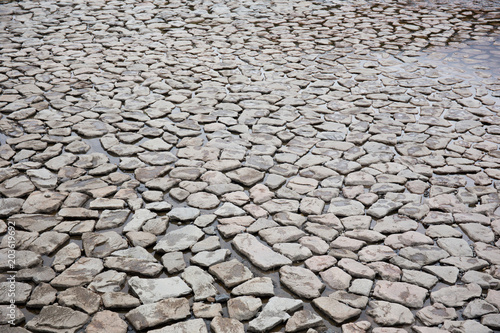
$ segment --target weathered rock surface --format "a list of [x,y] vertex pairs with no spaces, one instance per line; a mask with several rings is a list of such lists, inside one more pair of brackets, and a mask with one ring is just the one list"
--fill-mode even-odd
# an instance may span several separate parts
[[188,300],[184,298],[168,298],[158,302],[149,304],[142,305],[130,311],[126,314],[126,318],[136,330],[142,330],[151,327],[170,322],[175,321],[189,317],[190,313],[190,309]]
[[150,304],[164,299],[182,296],[190,294],[192,290],[181,278],[177,277],[158,279],[146,279],[135,277],[131,277],[128,282],[129,286],[140,299],[143,304]]
[[292,264],[291,260],[280,254],[275,252],[270,248],[266,246],[261,243],[253,236],[249,234],[241,234],[236,236],[233,240],[233,244],[237,250],[247,257],[248,257],[251,262],[258,267],[264,270],[268,270],[273,268]]

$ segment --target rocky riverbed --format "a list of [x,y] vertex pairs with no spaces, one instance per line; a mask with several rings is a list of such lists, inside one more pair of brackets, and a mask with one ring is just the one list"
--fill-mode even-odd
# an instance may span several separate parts
[[500,330],[500,3],[493,1],[174,1],[0,1],[0,331],[8,333],[45,332],[167,333],[312,332],[380,333],[491,332]]

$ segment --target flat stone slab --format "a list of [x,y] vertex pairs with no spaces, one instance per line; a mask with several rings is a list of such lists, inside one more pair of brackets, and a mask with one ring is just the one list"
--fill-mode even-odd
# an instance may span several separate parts
[[236,259],[224,262],[214,265],[209,268],[209,272],[217,277],[228,289],[235,286],[252,278],[253,278],[253,273]]
[[259,231],[259,236],[265,240],[268,244],[273,245],[277,243],[283,243],[292,242],[297,240],[306,235],[303,231],[294,226],[286,226],[284,227],[275,227],[269,228]]
[[164,299],[182,296],[190,294],[192,290],[181,278],[177,277],[157,279],[145,279],[137,277],[131,277],[128,282],[129,286],[140,299],[143,304],[150,304]]
[[104,310],[96,314],[92,319],[92,320],[86,328],[86,333],[96,333],[104,331],[111,333],[127,333],[128,326],[126,322],[120,318],[119,314],[108,310]]
[[188,300],[185,298],[168,298],[158,302],[149,304],[142,305],[128,312],[125,316],[136,330],[142,330],[162,324],[183,319],[190,316],[190,308]]
[[361,314],[361,310],[353,308],[334,299],[330,297],[320,297],[313,300],[313,304],[317,307],[329,317],[337,323],[342,323],[349,319],[357,316]]
[[436,303],[431,306],[424,307],[416,313],[418,319],[428,326],[432,326],[439,325],[445,322],[443,321],[456,319],[458,315],[457,314],[454,308],[448,308],[440,303]]
[[99,259],[95,258],[81,258],[67,269],[51,281],[50,284],[55,287],[71,287],[83,285],[92,282],[95,276],[101,272],[104,268],[103,262]]
[[71,308],[54,305],[45,306],[40,312],[41,313],[26,324],[26,328],[37,332],[74,333],[85,325],[89,319],[88,315],[84,313],[70,309]]
[[295,332],[300,331],[318,326],[323,322],[323,318],[317,315],[313,312],[306,310],[302,310],[294,313],[291,318],[287,322],[285,328],[285,332]]
[[99,295],[85,288],[80,286],[76,287],[70,288],[59,293],[57,297],[60,305],[71,307],[75,307],[78,309],[90,314],[97,312],[101,303],[101,299]]
[[149,330],[148,333],[190,333],[194,332],[199,333],[208,333],[206,325],[203,319],[192,319],[187,321],[174,324],[163,327],[159,329]]
[[226,173],[227,176],[236,182],[241,184],[245,186],[251,186],[255,184],[259,181],[264,178],[264,173],[255,169],[247,167],[243,167]]
[[300,267],[288,266],[284,266],[280,268],[280,281],[287,287],[299,296],[305,298],[310,299],[319,297],[321,293],[325,286],[313,272],[307,269]]
[[377,324],[385,326],[402,325],[411,325],[414,321],[414,317],[412,313],[409,309],[404,306],[399,304],[382,301],[372,301],[369,303],[370,309],[366,312],[374,319]]
[[134,273],[139,274],[144,276],[153,277],[159,275],[163,268],[161,264],[147,260],[134,258],[120,257],[108,257],[104,259],[104,266],[107,268],[128,273]]
[[424,302],[427,295],[427,289],[411,284],[403,282],[393,282],[381,280],[375,283],[373,294],[375,297],[380,298],[384,300],[402,304],[408,307],[417,308],[423,307]]
[[436,291],[431,292],[431,301],[441,303],[446,306],[455,307],[462,306],[470,299],[475,298],[481,296],[482,288],[478,284],[474,283],[468,283],[470,284],[452,286],[443,288]]
[[249,280],[233,288],[231,292],[234,295],[238,296],[245,295],[249,295],[263,297],[269,297],[275,295],[273,283],[271,278],[267,277],[257,277]]
[[264,270],[268,270],[285,265],[289,265],[293,262],[286,257],[274,251],[257,240],[255,236],[243,233],[236,236],[233,240],[233,244],[237,250],[247,257],[248,257],[251,262],[258,267]]
[[170,252],[181,251],[187,249],[196,243],[204,236],[204,232],[196,226],[191,225],[187,225],[176,230],[171,231],[166,234],[162,239],[160,239],[154,249],[164,252]]
[[187,267],[181,275],[182,279],[191,287],[194,293],[194,297],[195,301],[205,300],[210,297],[215,297],[218,292],[214,284],[215,281],[213,277],[202,269],[196,266]]
[[301,300],[279,297],[272,297],[264,307],[260,313],[256,318],[249,322],[248,327],[248,331],[260,332],[264,332],[269,330],[290,318],[289,312],[294,311],[302,307],[303,303]]
[[251,296],[241,296],[234,298],[230,299],[227,304],[229,317],[235,319],[239,321],[243,321],[252,319],[257,313],[262,306],[262,302],[259,298]]

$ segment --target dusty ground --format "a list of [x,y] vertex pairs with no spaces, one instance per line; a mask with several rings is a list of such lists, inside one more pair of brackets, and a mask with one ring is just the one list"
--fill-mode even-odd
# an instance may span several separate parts
[[378,1],[42,1],[3,1],[0,5],[0,214],[0,323],[2,332],[268,332],[491,332],[500,329],[500,103],[500,3],[492,1],[424,2]]

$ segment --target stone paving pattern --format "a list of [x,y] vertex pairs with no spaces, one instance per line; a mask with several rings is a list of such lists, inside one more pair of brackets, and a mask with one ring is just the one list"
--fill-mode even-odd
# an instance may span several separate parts
[[[488,1],[459,3],[378,1],[58,1],[3,1],[0,5],[0,262],[0,332],[38,332],[211,332],[222,333],[283,331],[288,332],[492,332],[500,329],[500,87],[499,10]],[[15,297],[9,296],[9,226],[15,226],[16,270]],[[14,326],[8,325],[9,301],[17,303]]]

